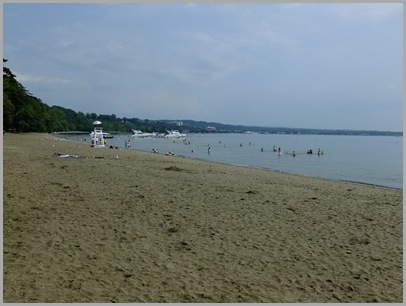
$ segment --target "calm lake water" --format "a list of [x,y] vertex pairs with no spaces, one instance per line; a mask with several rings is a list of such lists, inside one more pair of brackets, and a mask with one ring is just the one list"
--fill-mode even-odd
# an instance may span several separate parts
[[[230,164],[270,169],[290,173],[308,176],[363,183],[403,189],[403,137],[375,136],[338,136],[316,135],[273,135],[251,134],[188,134],[186,138],[189,144],[184,144],[183,139],[155,138],[141,138],[131,137],[132,149],[151,152],[154,148],[162,154],[170,151],[180,156]],[[121,134],[107,140],[107,145],[124,147],[124,140],[130,138],[130,134]],[[280,147],[283,154],[279,155],[273,151],[273,146]],[[317,156],[318,148],[323,151],[323,155]],[[306,154],[308,149],[314,150],[312,155]],[[294,150],[297,156],[291,155]],[[87,142],[91,141],[88,135]]]

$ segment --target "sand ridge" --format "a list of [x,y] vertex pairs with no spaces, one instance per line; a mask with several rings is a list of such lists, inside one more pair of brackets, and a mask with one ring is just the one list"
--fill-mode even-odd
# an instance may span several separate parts
[[[105,148],[95,149],[84,143],[59,139],[50,134],[4,134],[3,141],[3,302],[291,302],[403,302],[403,256],[402,191],[291,175],[264,170],[233,166],[130,150]],[[81,158],[62,158],[54,153],[78,154]]]

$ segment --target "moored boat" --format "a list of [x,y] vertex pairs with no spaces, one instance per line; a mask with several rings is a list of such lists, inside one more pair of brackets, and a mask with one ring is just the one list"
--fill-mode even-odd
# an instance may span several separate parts
[[163,137],[168,138],[177,138],[186,137],[186,134],[182,133],[181,133],[177,130],[173,130],[171,131],[167,131],[167,134]]
[[135,137],[143,138],[148,137],[156,137],[157,135],[157,133],[149,133],[143,132],[139,130],[136,130],[132,129],[132,133],[134,133],[130,136]]

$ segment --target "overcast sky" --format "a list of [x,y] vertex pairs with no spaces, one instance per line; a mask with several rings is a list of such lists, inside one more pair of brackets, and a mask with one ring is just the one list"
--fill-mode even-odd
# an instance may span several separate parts
[[121,117],[148,119],[188,119],[247,125],[335,129],[402,130],[403,96],[403,9],[402,4],[305,3],[301,4],[258,3],[138,4],[18,4],[4,3],[3,8],[3,56],[9,60],[6,64],[29,91],[49,106],[56,105],[86,113],[111,114]]

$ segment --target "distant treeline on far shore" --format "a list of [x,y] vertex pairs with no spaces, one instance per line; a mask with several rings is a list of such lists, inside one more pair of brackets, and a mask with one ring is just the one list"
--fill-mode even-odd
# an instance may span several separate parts
[[[233,125],[210,122],[189,120],[153,120],[133,118],[120,118],[115,115],[99,115],[95,113],[86,113],[76,111],[58,106],[49,106],[33,95],[20,83],[16,79],[16,77],[9,68],[3,66],[3,132],[35,132],[46,133],[75,131],[90,132],[94,128],[92,123],[96,120],[101,121],[104,131],[122,133],[132,132],[132,130],[139,130],[150,133],[154,132],[163,133],[168,130],[172,130],[176,129],[182,132],[193,133],[249,133],[272,134],[293,134],[334,135],[359,135],[382,136],[402,136],[404,132],[380,131],[338,130],[272,127],[261,127],[253,126]],[[4,58],[3,63],[8,62]]]
[[385,131],[363,130],[328,129],[293,128],[285,127],[264,127],[254,126],[232,125],[211,122],[187,120],[182,120],[183,128],[194,133],[248,133],[271,134],[289,134],[312,135],[352,135],[375,136],[403,136],[403,132]]

